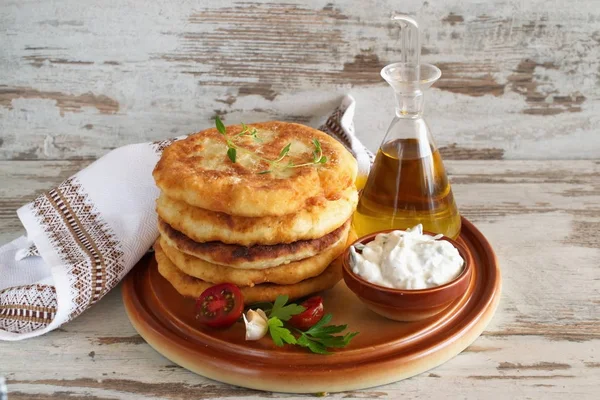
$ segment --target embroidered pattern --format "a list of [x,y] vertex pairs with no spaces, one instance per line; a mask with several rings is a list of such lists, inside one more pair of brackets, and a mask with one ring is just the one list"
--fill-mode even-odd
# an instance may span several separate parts
[[70,285],[71,297],[73,302],[69,311],[69,320],[74,318],[101,298],[120,281],[126,272],[123,259],[123,252],[119,242],[110,229],[103,221],[76,178],[69,178],[57,188],[37,198],[33,203],[34,211],[54,247],[66,266]]
[[23,334],[44,328],[54,319],[57,307],[56,292],[54,286],[37,284],[23,286],[11,287],[0,291],[0,329],[10,332]]
[[158,152],[159,156],[164,150],[166,148],[177,140],[178,139],[172,138],[168,139],[166,139],[158,141],[152,142],[151,145],[157,154]]
[[40,255],[39,251],[35,245],[36,244],[32,244],[28,247],[23,249],[18,250],[16,254],[15,255],[16,260],[19,261],[28,257],[39,256],[41,256]]

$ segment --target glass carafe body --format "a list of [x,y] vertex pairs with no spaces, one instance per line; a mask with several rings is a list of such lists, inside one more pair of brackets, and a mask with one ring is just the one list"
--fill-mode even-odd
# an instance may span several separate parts
[[362,193],[353,221],[354,228],[359,236],[386,229],[406,229],[421,223],[426,231],[443,234],[455,239],[460,232],[461,220],[441,157],[427,124],[423,118],[423,91],[431,86],[442,74],[434,65],[424,64],[418,65],[417,78],[413,80],[415,72],[406,66],[400,63],[387,66],[381,73],[394,90],[397,102],[395,115],[382,142]]

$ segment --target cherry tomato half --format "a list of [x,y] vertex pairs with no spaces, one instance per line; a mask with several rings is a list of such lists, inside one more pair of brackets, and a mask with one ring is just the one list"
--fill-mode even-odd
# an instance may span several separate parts
[[323,301],[320,296],[315,296],[308,299],[301,303],[301,306],[305,307],[305,311],[292,317],[288,322],[294,327],[301,330],[307,330],[321,320],[323,316],[324,312]]
[[200,322],[208,326],[218,328],[222,328],[231,326],[239,319],[242,314],[244,307],[243,295],[238,287],[229,283],[223,283],[211,287],[205,290],[196,301],[196,319]]

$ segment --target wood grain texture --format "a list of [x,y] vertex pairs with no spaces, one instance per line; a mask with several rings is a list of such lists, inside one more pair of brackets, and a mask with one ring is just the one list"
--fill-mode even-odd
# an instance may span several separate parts
[[189,133],[208,127],[216,113],[232,123],[279,119],[312,124],[336,106],[341,94],[352,93],[358,101],[356,123],[358,135],[372,150],[378,146],[393,113],[393,95],[378,74],[382,66],[399,59],[398,29],[387,20],[391,10],[416,14],[423,25],[423,60],[439,65],[444,75],[427,97],[428,119],[446,159],[544,159],[597,158],[600,153],[600,69],[600,8],[596,1],[559,2],[506,0],[500,1],[377,1],[373,7],[359,0],[330,1],[322,0],[273,2],[224,0],[219,2],[115,0],[110,7],[96,0],[66,0],[59,2],[5,0],[0,9],[0,159],[93,159],[117,146]]
[[[409,399],[438,398],[442,392],[448,397],[499,399],[511,398],[562,399],[568,396],[580,399],[596,399],[600,380],[600,360],[596,350],[600,344],[600,296],[598,260],[600,256],[600,163],[596,161],[532,161],[476,160],[446,162],[459,208],[488,238],[496,250],[503,274],[503,293],[498,312],[485,333],[467,350],[442,366],[405,381],[366,390],[332,394],[329,398],[354,398]],[[195,375],[173,364],[151,349],[128,323],[118,288],[74,321],[47,335],[22,342],[0,342],[0,375],[6,376],[12,399],[96,399],[281,398],[307,398],[302,396],[258,392],[221,384]],[[3,184],[0,188],[0,242],[20,233],[13,208],[40,191],[51,187],[85,165],[89,161],[0,161]]]

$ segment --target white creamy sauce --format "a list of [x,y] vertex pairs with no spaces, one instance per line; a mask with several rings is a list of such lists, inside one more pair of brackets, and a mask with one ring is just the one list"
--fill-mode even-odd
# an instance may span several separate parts
[[385,234],[380,234],[372,241],[361,247],[351,247],[351,267],[354,273],[374,284],[386,287],[400,289],[424,289],[439,286],[449,282],[456,278],[463,271],[464,261],[458,251],[449,241],[439,240],[443,235],[431,236],[422,234],[422,225],[418,225],[405,231],[398,230]]

